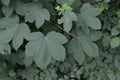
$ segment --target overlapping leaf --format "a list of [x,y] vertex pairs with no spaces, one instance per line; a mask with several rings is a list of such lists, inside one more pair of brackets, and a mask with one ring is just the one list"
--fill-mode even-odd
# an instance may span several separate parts
[[77,21],[77,17],[75,13],[71,11],[73,10],[69,9],[67,10],[62,13],[63,17],[62,16],[59,20],[58,18],[58,23],[61,24],[63,23],[63,28],[64,26],[65,31],[69,32],[72,28],[73,24],[72,23],[73,21]]
[[70,49],[68,50],[72,50],[70,51],[74,54],[73,55],[77,62],[79,62],[79,64],[82,64],[84,62],[85,58],[85,54],[83,53],[85,53],[90,57],[95,57],[99,55],[98,52],[98,46],[89,39],[88,37],[84,36],[85,37],[75,38],[70,41],[70,46],[69,44],[70,48],[69,46]]
[[5,16],[8,17],[12,15],[14,11],[15,3],[13,0],[9,3],[9,6],[5,5],[2,6],[2,11]]
[[115,37],[111,39],[110,44],[112,48],[118,47],[120,44],[120,38],[119,37]]
[[6,75],[4,74],[6,73],[2,74],[0,72],[0,80],[13,80],[11,78]]
[[1,0],[2,3],[8,6],[10,2],[10,0]]
[[10,54],[11,53],[11,49],[9,44],[5,43],[0,43],[0,54]]
[[75,0],[57,0],[57,3],[62,4],[67,4],[71,5]]
[[14,16],[3,18],[0,20],[0,28],[1,28],[5,29],[0,33],[0,42],[3,43],[7,43],[11,41],[12,40],[13,47],[17,50],[23,43],[23,40],[30,32],[28,25],[24,23],[20,23],[19,25],[19,17],[15,15]]
[[73,56],[79,64],[82,64],[84,62],[85,58],[84,50],[83,49],[81,43],[79,39],[75,38],[76,39],[72,39],[70,42],[70,46],[69,44],[70,48],[70,49],[73,54]]
[[84,28],[85,27],[89,27],[96,30],[99,29],[101,29],[101,24],[100,20],[95,16],[98,16],[100,13],[100,11],[96,8],[92,6],[88,3],[84,4],[83,4],[82,8],[80,10],[81,13],[79,14],[78,23],[80,25]]
[[85,53],[90,57],[95,57],[99,55],[98,48],[99,47],[88,38],[86,37],[81,37],[80,40],[82,47]]
[[38,69],[34,66],[32,66],[28,67],[28,68],[24,70],[20,70],[18,71],[18,75],[21,75],[23,79],[30,80],[35,80],[34,76],[35,78],[35,74],[36,76],[38,74],[39,70],[36,70]]
[[35,2],[27,3],[27,4],[20,1],[16,1],[16,5],[15,9],[17,13],[23,16],[25,16],[25,21],[28,22],[26,21],[30,22],[34,22],[35,20],[36,27],[39,28],[44,24],[45,20],[49,20],[50,19],[50,15],[47,9],[42,8],[42,4],[39,2]]

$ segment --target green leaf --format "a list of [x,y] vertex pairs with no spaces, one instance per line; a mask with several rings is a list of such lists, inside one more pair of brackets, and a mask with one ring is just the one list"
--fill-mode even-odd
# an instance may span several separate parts
[[0,33],[0,42],[5,43],[7,43],[11,41],[13,37],[16,32],[18,25],[16,25],[12,27],[9,27],[4,30]]
[[117,77],[113,74],[109,74],[107,75],[110,80],[115,80],[116,78]]
[[54,59],[58,60],[59,61],[63,61],[65,58],[65,50],[63,46],[60,44],[63,44],[67,42],[67,38],[66,40],[65,36],[62,35],[62,34],[54,32],[49,32],[51,33],[47,34],[46,38],[48,49],[48,50]]
[[118,75],[117,80],[120,80],[120,76],[119,77]]
[[104,36],[102,40],[102,43],[104,47],[105,47],[109,46],[111,39],[110,35],[107,33],[105,34],[104,35]]
[[10,0],[1,0],[2,3],[8,6],[10,2]]
[[72,5],[72,3],[76,0],[57,0],[57,3],[62,4],[67,4]]
[[0,80],[13,80],[11,79],[7,76],[8,75],[3,74],[0,73]]
[[110,44],[112,48],[118,47],[120,44],[120,38],[119,37],[115,37],[111,39]]
[[9,76],[14,77],[16,76],[16,74],[14,70],[9,70],[8,72]]
[[93,41],[97,41],[98,40],[102,37],[102,33],[99,31],[97,31],[91,30],[89,35],[87,36],[90,37],[91,40]]
[[72,8],[76,8],[80,6],[81,5],[81,1],[79,0],[74,0],[73,4],[72,5],[71,4]]
[[[13,47],[14,47],[16,51],[23,43],[24,38],[31,33],[30,32],[28,25],[24,23],[20,23],[19,25],[19,20],[18,16],[10,16],[12,17],[7,17],[2,19],[0,22],[1,27],[6,29],[4,30],[0,33],[0,42],[3,43],[7,43],[11,41],[12,40]],[[8,21],[8,23],[5,22]]]
[[101,29],[101,24],[100,20],[95,16],[98,16],[100,13],[100,11],[96,8],[92,6],[88,3],[87,3],[85,4],[84,4],[80,10],[81,14],[79,14],[78,21],[79,25],[83,27],[86,26],[91,27],[93,29],[98,30],[96,29]]
[[11,16],[14,11],[14,3],[13,2],[8,5],[10,6],[4,5],[2,6],[2,10],[3,14],[7,17]]
[[25,66],[28,67],[33,63],[33,57],[25,57],[23,61],[24,61]]
[[23,23],[19,24],[19,25],[14,36],[12,41],[13,47],[17,50],[23,43],[24,38],[28,37],[26,36],[29,35],[30,31],[28,25],[24,23]]
[[85,4],[84,3],[81,9],[80,8],[81,14],[84,14],[89,15],[94,17],[99,15],[101,12],[96,8],[88,3]]
[[30,36],[28,36],[27,40],[30,41],[26,46],[26,50],[25,51],[26,57],[32,57],[33,55],[34,59],[34,60],[38,67],[42,68],[46,68],[47,66],[51,61],[51,57],[55,59],[55,60],[62,61],[65,59],[65,50],[63,46],[61,45],[67,42],[67,39],[62,34],[55,32],[49,32],[45,37],[42,33],[38,32],[33,32],[35,33],[31,33]]
[[14,16],[0,18],[0,28],[2,29],[16,26],[19,22],[19,17],[15,15],[12,15]]
[[0,54],[10,54],[11,53],[11,49],[9,44],[5,43],[0,43]]
[[9,58],[8,61],[12,61],[11,62],[14,66],[15,64],[24,65],[23,60],[24,56],[25,58],[25,53],[21,50],[19,48],[19,51],[18,49],[16,53],[13,53],[8,56],[10,56],[10,60]]
[[95,57],[99,55],[98,48],[99,47],[88,38],[86,37],[80,37],[80,39],[81,45],[85,53],[90,57]]
[[17,13],[23,16],[25,16],[25,20],[27,23],[27,21],[32,23],[33,22],[35,21],[36,27],[39,28],[44,24],[45,20],[50,20],[50,14],[47,9],[42,8],[42,4],[39,2],[33,2],[25,4],[25,3],[18,1],[16,3],[16,8],[15,9]]
[[73,10],[70,9],[68,10],[67,10],[62,13],[63,17],[62,16],[59,20],[58,18],[58,23],[61,24],[63,23],[63,28],[64,26],[65,31],[69,32],[72,28],[72,23],[73,21],[77,21],[77,17],[75,13],[71,11]]
[[39,70],[37,70],[37,68],[33,65],[27,68],[28,69],[22,70],[23,69],[18,70],[18,75],[22,76],[23,79],[30,80],[34,80],[34,76],[38,74]]
[[73,52],[73,56],[77,62],[81,65],[85,60],[85,56],[82,46],[81,48],[81,43],[79,38],[75,38],[70,41],[70,46],[69,44],[70,48],[69,49]]
[[112,27],[111,34],[111,35],[115,35],[113,36],[120,34],[120,30],[116,27],[114,27],[113,29]]

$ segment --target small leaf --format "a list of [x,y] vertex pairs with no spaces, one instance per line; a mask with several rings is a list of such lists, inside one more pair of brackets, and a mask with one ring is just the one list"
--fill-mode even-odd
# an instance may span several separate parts
[[4,74],[1,74],[0,72],[0,80],[11,80],[9,77]]
[[102,33],[100,31],[96,31],[92,30],[88,36],[89,36],[92,41],[96,41],[100,39],[102,37]]
[[72,3],[76,0],[57,0],[57,3],[62,4],[67,4],[72,5]]
[[107,75],[110,80],[116,80],[116,76],[113,74],[109,74]]
[[25,57],[23,61],[24,61],[25,66],[28,67],[33,63],[33,57]]
[[0,43],[0,54],[10,54],[11,53],[11,49],[9,44],[5,43]]
[[109,34],[107,33],[105,34],[104,35],[104,36],[102,40],[102,43],[104,47],[110,46],[109,45],[109,44],[111,40],[111,38]]
[[23,70],[22,69],[18,70],[18,76],[19,74],[22,78],[23,79],[30,80],[34,80],[34,76],[38,74],[39,70],[36,68],[37,67],[33,65]]
[[2,10],[3,14],[7,17],[11,16],[14,11],[14,3],[10,3],[9,6],[5,5],[2,6]]
[[112,27],[111,34],[111,35],[115,35],[113,36],[120,34],[120,30],[116,27],[114,27],[113,29]]
[[8,72],[9,76],[13,77],[17,75],[16,74],[14,70],[9,70]]
[[10,0],[1,0],[2,3],[8,6],[10,2]]
[[114,37],[113,39],[112,37],[110,44],[112,48],[118,47],[120,44],[120,38],[118,37]]

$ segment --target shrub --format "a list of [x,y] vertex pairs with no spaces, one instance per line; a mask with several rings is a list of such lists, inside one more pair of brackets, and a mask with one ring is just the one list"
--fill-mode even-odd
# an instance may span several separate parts
[[0,63],[0,80],[85,80],[120,80],[120,51],[119,53],[120,47],[120,20],[119,22],[120,15],[120,11],[119,7],[120,3],[118,0],[1,0],[0,5]]

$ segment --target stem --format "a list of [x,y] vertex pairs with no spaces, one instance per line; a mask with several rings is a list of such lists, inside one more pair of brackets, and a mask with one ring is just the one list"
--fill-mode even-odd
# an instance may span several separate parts
[[79,37],[71,33],[65,31],[62,27],[57,24],[54,23],[50,21],[49,22],[57,27],[68,34],[69,35],[75,38]]

